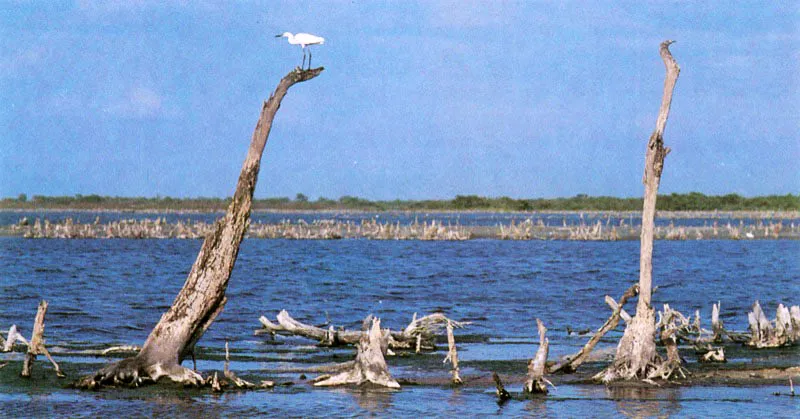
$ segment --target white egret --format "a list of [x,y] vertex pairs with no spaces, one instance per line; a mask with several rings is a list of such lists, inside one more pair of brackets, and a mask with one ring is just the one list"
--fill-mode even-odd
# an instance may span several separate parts
[[[300,45],[303,51],[303,65],[301,65],[301,70],[305,63],[305,51],[307,46],[314,45],[319,45],[324,44],[324,38],[310,34],[306,33],[298,33],[294,35],[289,32],[285,32],[282,34],[276,35],[276,37],[285,37],[288,39],[288,43],[294,45]],[[308,67],[310,70],[311,60],[311,51],[309,48],[309,62]]]

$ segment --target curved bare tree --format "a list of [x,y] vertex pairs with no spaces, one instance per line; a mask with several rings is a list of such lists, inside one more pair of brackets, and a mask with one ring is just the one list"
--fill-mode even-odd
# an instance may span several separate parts
[[234,195],[225,215],[216,222],[213,232],[206,237],[184,285],[171,306],[151,332],[141,350],[136,356],[119,361],[77,381],[74,385],[81,388],[95,388],[103,384],[123,384],[137,386],[143,382],[152,381],[165,377],[177,382],[195,385],[204,383],[203,377],[198,373],[180,364],[193,350],[195,345],[223,309],[226,302],[225,292],[243,239],[248,226],[252,201],[264,148],[266,144],[273,120],[282,100],[292,85],[309,80],[319,75],[325,69],[321,67],[308,70],[295,69],[282,78],[271,97],[263,105],[238,181]]

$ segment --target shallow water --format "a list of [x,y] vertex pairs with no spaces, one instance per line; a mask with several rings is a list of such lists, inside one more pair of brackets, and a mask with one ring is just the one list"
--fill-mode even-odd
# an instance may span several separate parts
[[[523,373],[527,359],[536,351],[535,317],[542,318],[549,330],[551,359],[577,350],[588,337],[568,335],[566,329],[597,329],[609,315],[603,295],[617,297],[638,278],[638,242],[575,242],[474,240],[466,242],[245,240],[229,286],[227,307],[198,345],[199,370],[221,370],[224,341],[229,340],[234,351],[231,369],[249,379],[297,380],[298,374],[280,370],[351,359],[352,349],[320,349],[305,339],[278,337],[276,341],[253,336],[260,314],[273,318],[284,307],[299,321],[324,324],[327,315],[334,325],[356,328],[370,312],[382,318],[384,327],[404,328],[415,311],[421,315],[440,309],[452,318],[473,322],[466,330],[456,330],[463,375],[486,375],[493,367]],[[794,416],[800,400],[770,395],[787,388],[759,387],[701,387],[636,390],[608,390],[601,386],[561,385],[545,399],[494,404],[493,388],[451,388],[406,386],[400,391],[347,389],[321,390],[302,384],[265,391],[212,395],[202,391],[153,387],[143,390],[104,390],[95,394],[64,389],[42,362],[34,373],[37,380],[27,383],[16,377],[22,354],[0,354],[0,360],[13,362],[0,371],[0,409],[36,409],[22,415],[169,415],[173,416],[236,415],[343,416],[373,414],[384,416],[439,415],[634,416],[717,416],[727,414]],[[89,372],[114,359],[86,353],[113,344],[141,344],[179,290],[202,242],[198,240],[67,240],[0,238],[0,329],[16,323],[27,336],[40,298],[50,301],[46,326],[47,345],[71,377]],[[746,329],[746,313],[757,298],[771,318],[778,302],[797,304],[800,293],[800,241],[658,241],[655,252],[656,307],[665,302],[688,315],[700,309],[707,327],[712,302],[721,301],[723,322],[730,329]],[[389,358],[389,364],[395,377],[448,376],[443,350],[426,356]],[[735,356],[757,364],[770,363],[770,351],[754,356],[747,351]],[[621,333],[611,332],[598,348],[611,348]],[[519,384],[507,383],[508,389],[519,391]]]

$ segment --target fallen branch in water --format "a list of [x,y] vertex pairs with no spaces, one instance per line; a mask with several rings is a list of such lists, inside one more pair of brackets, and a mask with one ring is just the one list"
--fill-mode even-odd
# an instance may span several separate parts
[[[279,334],[295,335],[315,340],[322,346],[354,345],[361,341],[362,332],[342,329],[335,329],[332,325],[327,329],[303,323],[291,317],[286,310],[281,310],[277,316],[277,323],[272,322],[264,316],[260,316],[259,320],[263,327],[253,333],[257,335],[268,333],[272,335]],[[448,323],[454,328],[462,328],[470,323],[451,320],[441,313],[434,313],[417,319],[415,312],[410,324],[400,331],[390,331],[388,347],[392,349],[411,349],[416,347],[420,349],[435,350],[435,336],[446,329]]]
[[[559,363],[551,367],[548,371],[552,374],[561,371],[569,373],[574,371],[582,364],[599,341],[609,331],[615,329],[618,325],[624,311],[623,306],[629,298],[638,294],[638,285],[634,284],[620,298],[618,303],[612,304],[613,310],[612,314],[609,318],[584,346],[579,352],[571,356],[566,357]],[[626,312],[626,316],[629,317]]]

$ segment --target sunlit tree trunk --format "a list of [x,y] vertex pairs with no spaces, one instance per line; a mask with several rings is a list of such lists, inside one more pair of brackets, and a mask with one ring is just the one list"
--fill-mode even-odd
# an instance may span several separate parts
[[671,104],[673,91],[680,71],[668,48],[673,41],[663,41],[660,46],[660,53],[666,68],[666,74],[662,101],[655,129],[647,144],[643,181],[644,185],[644,200],[642,218],[640,256],[639,298],[635,315],[627,326],[618,346],[614,362],[603,374],[602,379],[606,381],[646,377],[648,370],[657,356],[655,345],[655,312],[651,305],[652,285],[652,259],[654,235],[654,223],[657,195],[665,158],[670,151],[663,143],[663,135]]
[[108,366],[76,383],[80,387],[91,388],[108,383],[137,385],[147,380],[157,380],[162,377],[168,377],[174,381],[196,385],[203,382],[203,378],[196,372],[180,365],[184,358],[192,352],[195,345],[222,310],[226,302],[225,293],[238,253],[240,245],[248,226],[252,200],[259,171],[262,154],[268,138],[274,116],[289,88],[294,84],[312,79],[323,71],[322,67],[311,70],[295,70],[286,75],[279,83],[274,93],[263,105],[239,178],[233,198],[224,217],[217,221],[213,232],[207,236],[185,283],[170,308],[161,318],[148,337],[142,349],[136,356]]

